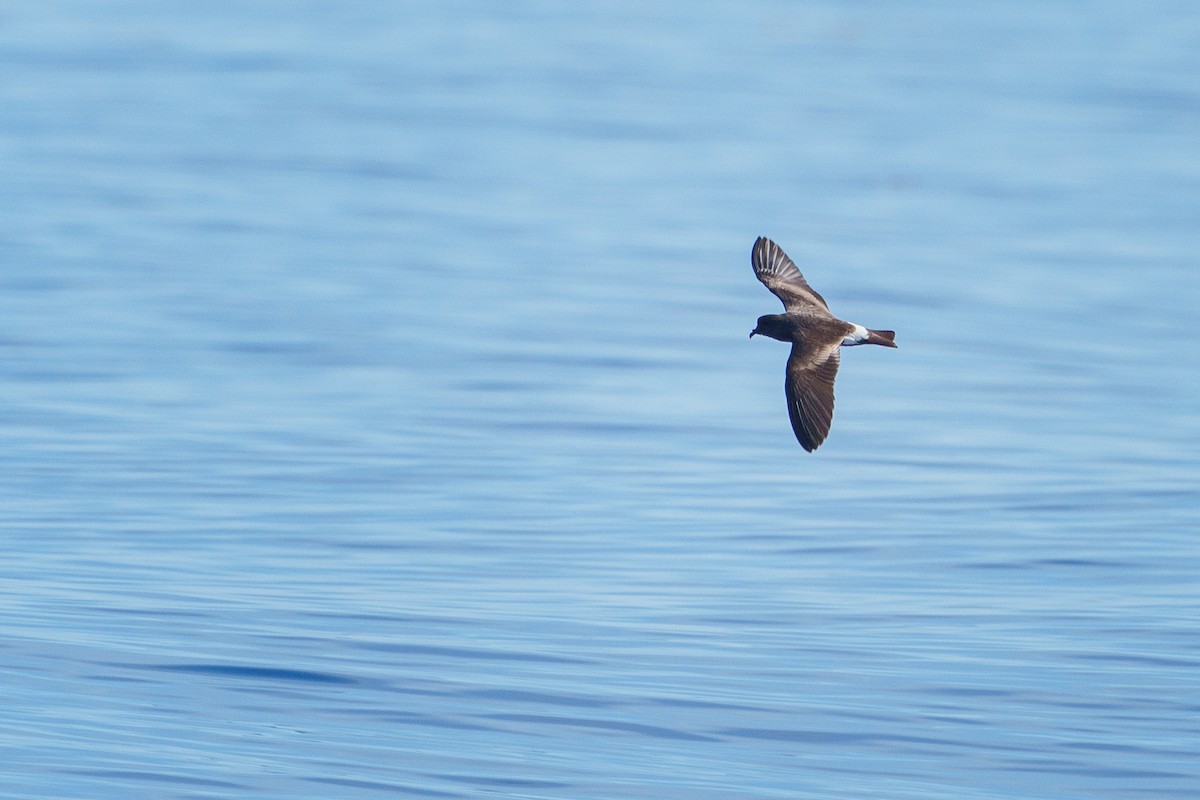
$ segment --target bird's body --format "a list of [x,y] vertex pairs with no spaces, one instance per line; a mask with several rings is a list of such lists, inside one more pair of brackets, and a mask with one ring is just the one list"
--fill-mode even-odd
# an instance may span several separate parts
[[758,237],[752,251],[752,264],[759,280],[784,303],[786,313],[761,316],[750,336],[758,334],[793,344],[787,366],[785,388],[791,425],[798,441],[810,453],[825,440],[831,426],[834,401],[833,387],[840,360],[840,347],[867,344],[895,347],[894,332],[872,330],[833,316],[822,297],[808,285],[801,272],[781,248],[769,239]]

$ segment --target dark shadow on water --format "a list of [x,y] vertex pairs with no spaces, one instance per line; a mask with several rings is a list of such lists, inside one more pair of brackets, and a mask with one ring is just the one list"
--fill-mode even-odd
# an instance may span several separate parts
[[358,680],[333,674],[313,671],[263,667],[215,664],[181,664],[179,665],[152,665],[146,668],[162,671],[193,673],[207,675],[232,677],[274,681],[293,681],[322,684],[355,685],[361,684]]

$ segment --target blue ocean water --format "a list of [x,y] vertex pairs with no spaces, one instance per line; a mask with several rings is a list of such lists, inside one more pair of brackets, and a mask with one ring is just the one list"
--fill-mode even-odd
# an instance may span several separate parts
[[[1200,298],[1200,11],[1183,2],[1053,4],[842,2],[485,3],[52,2],[0,13],[0,588],[2,796],[16,798],[435,797],[929,800],[1195,798],[1200,781],[1200,358],[1190,340]],[[813,456],[794,443],[782,397],[785,345],[747,336],[757,316],[779,308],[749,270],[749,246],[760,233],[778,240],[842,318],[898,332],[899,349],[854,348],[843,355],[833,433]]]

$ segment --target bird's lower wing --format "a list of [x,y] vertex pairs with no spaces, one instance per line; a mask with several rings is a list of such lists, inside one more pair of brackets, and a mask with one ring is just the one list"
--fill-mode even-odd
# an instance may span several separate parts
[[824,441],[828,434],[832,422],[834,403],[834,383],[840,362],[840,351],[837,344],[812,352],[805,352],[801,345],[794,344],[788,361],[785,389],[791,425],[798,441],[805,450],[812,452]]

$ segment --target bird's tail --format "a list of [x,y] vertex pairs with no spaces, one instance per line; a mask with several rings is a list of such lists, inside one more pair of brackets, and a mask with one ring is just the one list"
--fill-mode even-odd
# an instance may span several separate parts
[[869,330],[864,344],[874,344],[889,347],[896,348],[895,339],[895,332],[888,330]]

